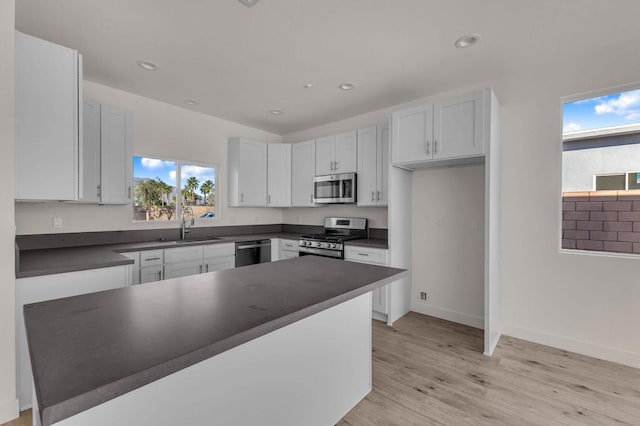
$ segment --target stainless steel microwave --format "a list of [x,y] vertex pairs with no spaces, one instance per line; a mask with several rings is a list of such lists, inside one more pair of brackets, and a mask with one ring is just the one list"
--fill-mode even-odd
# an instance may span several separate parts
[[320,176],[314,177],[314,203],[356,203],[356,173],[339,174]]

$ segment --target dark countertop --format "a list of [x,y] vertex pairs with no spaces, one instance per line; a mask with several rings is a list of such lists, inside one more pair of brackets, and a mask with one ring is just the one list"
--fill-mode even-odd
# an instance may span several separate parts
[[119,254],[120,253],[156,249],[162,249],[182,247],[195,245],[229,243],[259,239],[279,238],[296,240],[300,238],[301,234],[279,232],[281,233],[235,235],[220,237],[214,240],[199,240],[176,243],[172,241],[153,241],[147,242],[66,248],[56,248],[37,250],[28,250],[20,251],[17,264],[16,278],[21,278],[93,269],[132,264],[133,260]]
[[355,240],[349,240],[345,242],[345,246],[356,246],[376,248],[383,249],[388,249],[388,240],[380,239],[359,239]]
[[25,324],[36,393],[43,424],[47,426],[282,327],[385,285],[406,275],[406,270],[364,264],[314,256],[304,257],[191,276],[32,304],[24,306]]

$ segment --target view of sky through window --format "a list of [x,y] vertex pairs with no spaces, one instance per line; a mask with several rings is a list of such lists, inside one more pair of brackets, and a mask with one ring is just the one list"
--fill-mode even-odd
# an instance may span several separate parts
[[589,130],[640,123],[640,89],[624,92],[567,103],[563,104],[563,134],[584,130]]

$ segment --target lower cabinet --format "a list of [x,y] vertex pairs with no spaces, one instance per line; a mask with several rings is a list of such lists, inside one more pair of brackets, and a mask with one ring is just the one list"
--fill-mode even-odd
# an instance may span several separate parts
[[186,276],[199,274],[203,272],[203,265],[202,260],[195,260],[193,261],[184,262],[173,264],[165,264],[164,269],[164,279],[168,279],[181,277]]
[[295,258],[299,257],[299,248],[297,240],[281,239],[272,239],[272,261],[283,260],[288,259]]
[[32,375],[27,345],[23,313],[23,306],[27,304],[107,290],[124,287],[130,284],[131,278],[131,265],[96,269],[16,279],[16,352],[17,374],[17,391],[19,400],[20,410],[28,409],[32,404]]
[[139,281],[140,284],[150,282],[164,280],[164,269],[162,265],[158,266],[153,266],[142,268],[141,267],[138,274],[140,278]]
[[[388,250],[365,247],[347,246],[345,249],[345,260],[354,262],[386,266],[388,265]],[[372,291],[372,318],[380,320],[387,321],[387,317],[389,313],[389,287],[388,285]]]

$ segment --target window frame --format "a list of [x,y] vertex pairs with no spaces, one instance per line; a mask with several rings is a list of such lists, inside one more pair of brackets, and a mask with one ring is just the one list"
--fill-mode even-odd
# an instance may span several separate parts
[[[179,188],[179,192],[176,197],[176,210],[175,219],[161,221],[155,220],[140,220],[132,219],[132,223],[137,224],[181,224],[182,220],[182,197],[181,170],[183,165],[188,165],[200,167],[213,168],[215,171],[215,179],[216,201],[214,205],[215,213],[215,217],[211,218],[194,218],[196,225],[210,224],[220,219],[220,213],[218,209],[219,181],[219,173],[220,167],[219,163],[211,163],[199,161],[195,161],[176,158],[161,158],[162,156],[155,155],[133,154],[130,161],[133,163],[135,157],[150,158],[165,161],[176,162],[176,188]],[[135,177],[135,169],[132,174],[132,188],[136,188],[133,180]],[[131,203],[132,213],[135,204]]]

